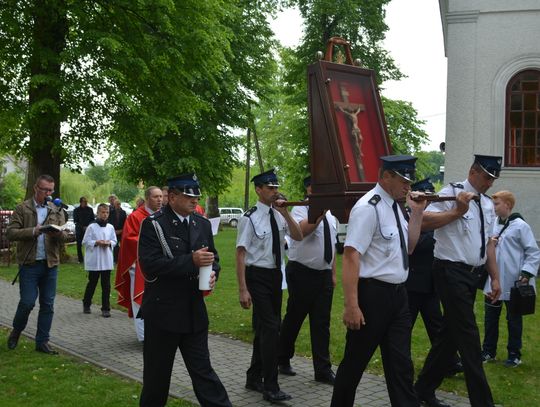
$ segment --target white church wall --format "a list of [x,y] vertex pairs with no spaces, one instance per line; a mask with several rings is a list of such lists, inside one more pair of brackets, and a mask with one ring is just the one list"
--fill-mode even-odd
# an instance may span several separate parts
[[[441,0],[441,12],[448,11],[442,18],[444,25],[446,52],[448,59],[448,77],[445,182],[460,181],[466,178],[474,153],[504,156],[504,132],[506,85],[515,74],[523,70],[533,68],[540,69],[540,51],[537,40],[540,36],[540,2],[536,0],[513,1],[473,0]],[[540,168],[523,169],[504,168],[500,179],[496,181],[490,193],[505,189],[515,192],[517,199],[516,210],[523,214],[534,230],[536,237],[540,240],[540,204],[538,197],[540,178]]]

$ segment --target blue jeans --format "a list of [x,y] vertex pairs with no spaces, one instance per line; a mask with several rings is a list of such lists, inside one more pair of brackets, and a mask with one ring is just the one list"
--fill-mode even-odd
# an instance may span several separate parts
[[13,328],[20,332],[24,330],[27,324],[29,315],[33,308],[38,297],[40,306],[38,317],[36,339],[36,345],[39,345],[49,340],[49,334],[52,322],[54,311],[54,301],[56,292],[57,272],[57,267],[49,268],[45,262],[36,262],[35,264],[20,266],[19,286],[20,294],[20,299],[13,322]]
[[508,342],[507,347],[509,359],[517,357],[521,359],[523,320],[521,315],[512,314],[509,309],[509,301],[498,301],[493,305],[486,297],[485,304],[485,332],[483,346],[483,350],[489,353],[491,356],[495,357],[497,352],[497,345],[499,333],[499,321],[503,303],[506,305],[506,315],[508,331]]

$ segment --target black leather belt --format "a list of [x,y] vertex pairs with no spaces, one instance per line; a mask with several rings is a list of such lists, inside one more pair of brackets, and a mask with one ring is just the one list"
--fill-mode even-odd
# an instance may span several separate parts
[[373,278],[360,278],[358,284],[366,284],[373,285],[385,288],[395,289],[396,290],[405,286],[405,284],[403,283],[399,283],[397,284],[385,282],[384,281]]
[[472,273],[477,273],[483,270],[485,266],[483,265],[478,266],[474,266],[461,262],[452,261],[435,258],[434,263],[434,265],[442,265],[440,266],[450,265],[461,269]]
[[249,271],[257,271],[268,272],[272,272],[278,270],[281,272],[281,269],[279,268],[265,268],[252,265],[250,266],[246,266],[246,270]]

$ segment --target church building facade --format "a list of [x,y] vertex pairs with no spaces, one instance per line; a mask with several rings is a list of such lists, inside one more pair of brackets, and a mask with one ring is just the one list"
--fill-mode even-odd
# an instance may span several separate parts
[[503,156],[503,172],[488,194],[505,189],[513,192],[517,199],[515,210],[521,213],[533,229],[536,238],[540,240],[540,44],[540,0],[439,0],[444,38],[445,53],[448,61],[445,172],[445,182],[459,182],[466,178],[468,169],[473,161],[473,153]]

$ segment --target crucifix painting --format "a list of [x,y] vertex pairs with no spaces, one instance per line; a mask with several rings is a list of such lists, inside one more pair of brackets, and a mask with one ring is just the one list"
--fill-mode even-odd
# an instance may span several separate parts
[[365,180],[365,175],[362,160],[362,134],[358,124],[358,114],[366,109],[364,104],[355,104],[349,102],[349,93],[343,83],[339,85],[342,101],[334,102],[334,106],[347,117],[350,125],[350,142],[352,146],[354,154],[354,158],[358,172],[359,177],[361,182]]

